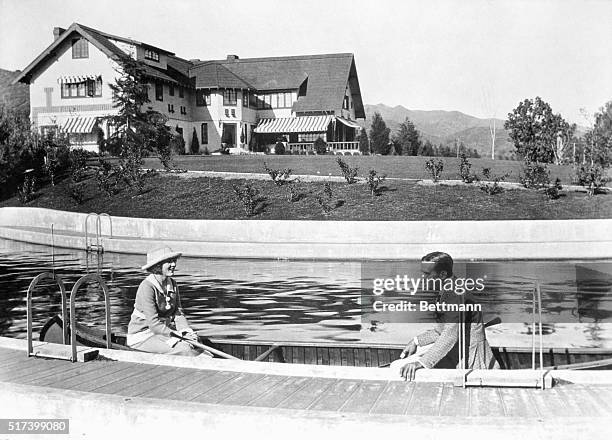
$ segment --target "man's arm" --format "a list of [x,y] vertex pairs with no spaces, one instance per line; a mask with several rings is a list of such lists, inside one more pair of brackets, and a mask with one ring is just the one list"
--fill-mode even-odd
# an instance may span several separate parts
[[442,359],[447,355],[458,341],[458,333],[459,325],[456,323],[450,323],[442,325],[442,330],[438,337],[430,349],[419,358],[419,362],[426,368],[432,368]]

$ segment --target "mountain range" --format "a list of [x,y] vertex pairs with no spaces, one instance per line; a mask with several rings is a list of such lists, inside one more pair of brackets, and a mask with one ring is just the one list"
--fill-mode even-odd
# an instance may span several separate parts
[[[369,130],[374,113],[379,112],[393,136],[397,131],[400,125],[407,118],[412,121],[424,141],[428,140],[435,145],[453,145],[455,141],[462,142],[470,149],[476,149],[482,157],[491,157],[491,142],[490,125],[493,119],[483,119],[468,115],[458,111],[451,111],[435,110],[431,111],[415,110],[410,110],[400,105],[392,107],[382,104],[373,105],[365,104],[366,121],[361,121],[361,125]],[[514,146],[508,139],[508,133],[503,127],[505,120],[495,119],[496,132],[495,151],[496,158],[510,158],[514,151]]]

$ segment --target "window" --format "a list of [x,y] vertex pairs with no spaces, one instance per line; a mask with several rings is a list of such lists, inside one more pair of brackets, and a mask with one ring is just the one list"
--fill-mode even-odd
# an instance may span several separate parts
[[249,95],[248,91],[243,91],[242,98],[242,106],[244,107],[248,107],[249,105]]
[[88,40],[82,38],[72,40],[72,59],[88,58]]
[[168,112],[170,113],[174,113],[174,108],[173,104],[168,104]]
[[159,62],[159,53],[155,51],[149,49],[145,49],[144,53],[144,57],[145,59],[154,61]]
[[231,109],[231,115],[232,117],[236,117],[236,114],[235,109]]
[[237,104],[237,94],[235,90],[224,90],[223,95],[223,105],[232,106],[238,105]]
[[211,100],[210,91],[198,90],[196,92],[196,105],[199,106],[208,106],[211,104]]
[[174,96],[174,84],[169,84],[169,96]]
[[345,95],[343,103],[343,109],[349,110],[349,99],[348,95]]
[[184,88],[183,86],[179,86],[179,96],[180,98],[184,98]]
[[181,106],[180,108],[180,112],[182,115],[186,115],[187,113],[186,108],[185,106]]
[[163,84],[160,82],[156,82],[155,85],[155,90],[156,100],[161,101],[163,101]]
[[285,107],[292,107],[292,102],[291,93],[289,92],[287,92],[283,95],[285,95]]
[[102,97],[102,81],[101,77],[94,79],[89,79],[76,83],[62,83],[61,88],[61,98],[64,99],[68,98],[91,97]]
[[204,144],[208,144],[208,124],[206,123],[202,123],[201,126],[201,143]]

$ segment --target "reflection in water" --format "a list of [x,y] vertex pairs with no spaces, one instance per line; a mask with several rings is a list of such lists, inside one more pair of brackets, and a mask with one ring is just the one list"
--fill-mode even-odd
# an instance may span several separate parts
[[[432,324],[397,324],[383,321],[362,323],[360,305],[362,266],[360,262],[248,260],[226,260],[181,258],[176,276],[185,310],[193,327],[207,336],[247,339],[290,341],[358,341],[403,344],[418,331],[429,328]],[[549,346],[612,346],[608,321],[612,318],[612,263],[539,262],[513,261],[479,263],[459,262],[456,266],[456,276],[486,277],[486,290],[479,298],[486,313],[485,320],[500,315],[504,324],[489,329],[488,334],[493,345],[531,345],[531,312],[534,280],[539,280],[542,286],[544,314],[549,320],[544,327],[545,344]],[[73,250],[55,249],[55,271],[63,278],[68,291],[81,275],[99,270],[109,286],[113,331],[125,331],[133,307],[136,291],[145,274],[139,270],[146,257],[136,255],[106,254],[101,257]],[[52,267],[51,248],[0,240],[0,336],[25,337],[26,325],[25,297],[28,285],[34,276]],[[79,321],[102,328],[104,321],[104,298],[99,288],[85,285],[79,293],[76,312]],[[34,297],[34,330],[39,329],[48,317],[60,312],[60,296],[55,285],[43,285]],[[419,275],[419,263],[399,263],[406,273]],[[383,266],[392,264],[388,262],[377,262]]]

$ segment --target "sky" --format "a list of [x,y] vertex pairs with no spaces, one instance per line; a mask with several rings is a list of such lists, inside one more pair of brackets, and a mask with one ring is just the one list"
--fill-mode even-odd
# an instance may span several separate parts
[[113,34],[129,37],[169,50],[186,59],[223,59],[230,53],[243,58],[349,52],[354,53],[364,104],[400,105],[413,110],[457,110],[474,116],[503,118],[524,99],[540,96],[569,121],[588,127],[590,116],[612,98],[612,0],[553,1],[537,0],[521,1],[464,0],[460,1],[358,0],[173,0],[0,0],[0,68],[12,70],[23,69],[52,42],[53,26],[67,27],[76,22]]

